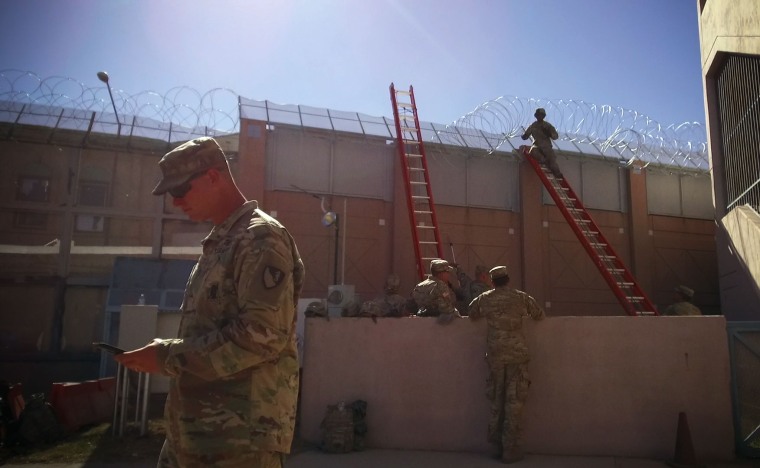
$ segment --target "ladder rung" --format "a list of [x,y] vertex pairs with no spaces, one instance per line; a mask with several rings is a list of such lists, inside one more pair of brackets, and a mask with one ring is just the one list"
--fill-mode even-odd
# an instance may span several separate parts
[[588,236],[594,236],[599,234],[599,232],[595,231],[584,231],[584,234]]
[[407,167],[407,168],[409,171],[424,172],[424,168],[411,167]]
[[429,245],[437,245],[437,242],[433,241],[421,241],[418,243],[422,244]]
[[414,195],[416,196],[412,196],[412,199],[415,199],[426,200],[430,198],[427,196],[420,196]]
[[595,247],[606,247],[607,245],[606,243],[602,243],[592,242],[589,244]]
[[412,93],[409,91],[399,90],[395,90],[398,96],[398,94],[406,95],[410,95]]
[[618,286],[625,287],[630,287],[634,285],[634,283],[630,282],[617,282]]
[[410,127],[402,126],[401,128],[402,132],[413,132],[415,133],[419,130],[415,127]]
[[653,311],[640,311],[636,313],[639,315],[650,315],[654,316],[655,314],[655,312]]
[[425,182],[410,181],[410,184],[415,185],[427,185],[427,183]]
[[640,302],[644,300],[644,297],[642,296],[626,296],[627,299],[631,301]]
[[422,156],[421,154],[411,153],[405,153],[406,157],[411,158],[421,158]]
[[435,227],[434,226],[422,225],[417,225],[416,227],[419,229],[435,229]]
[[600,255],[599,258],[606,260],[613,260],[618,258],[616,256],[606,255]]
[[432,211],[428,211],[416,210],[413,212],[416,214],[432,214]]

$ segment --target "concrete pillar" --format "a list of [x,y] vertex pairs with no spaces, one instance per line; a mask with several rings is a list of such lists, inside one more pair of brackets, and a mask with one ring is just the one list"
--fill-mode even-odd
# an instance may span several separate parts
[[544,223],[544,209],[542,197],[542,184],[532,167],[528,163],[523,161],[520,165],[520,196],[522,220],[521,225],[522,254],[521,256],[523,277],[522,279],[523,289],[536,299],[543,308],[548,297],[545,288],[546,283],[545,260],[548,255]]
[[635,160],[627,170],[628,190],[628,222],[630,233],[630,241],[631,263],[628,267],[641,288],[652,300],[653,290],[654,243],[650,234],[651,228],[648,207],[646,176],[646,169],[641,161]]
[[241,119],[240,124],[240,132],[238,162],[238,171],[235,175],[236,183],[246,198],[257,200],[260,206],[266,206],[265,200],[266,158],[267,131],[265,122]]

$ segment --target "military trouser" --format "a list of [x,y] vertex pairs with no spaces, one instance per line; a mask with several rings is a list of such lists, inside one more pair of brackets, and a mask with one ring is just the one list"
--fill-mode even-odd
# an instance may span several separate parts
[[264,451],[252,451],[241,453],[231,454],[225,453],[224,458],[219,458],[211,459],[205,455],[197,456],[185,454],[178,456],[172,449],[167,441],[165,441],[162,448],[156,468],[205,468],[209,467],[232,468],[284,468],[286,455],[280,452]]
[[491,403],[491,412],[488,431],[488,440],[498,446],[500,450],[506,452],[521,448],[522,424],[521,419],[524,402],[527,397],[530,382],[528,378],[527,364],[501,364],[495,363],[490,365],[490,372],[487,389],[487,395]]
[[541,146],[533,145],[529,153],[540,162],[545,163],[554,175],[558,177],[563,176],[556,161],[557,157],[552,146]]

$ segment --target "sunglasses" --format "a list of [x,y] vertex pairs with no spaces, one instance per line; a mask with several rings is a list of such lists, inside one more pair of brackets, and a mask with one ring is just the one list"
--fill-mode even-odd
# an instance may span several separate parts
[[168,190],[168,193],[174,198],[182,198],[189,192],[192,187],[191,182],[196,179],[206,174],[206,171],[205,171],[195,174],[185,182],[178,186]]

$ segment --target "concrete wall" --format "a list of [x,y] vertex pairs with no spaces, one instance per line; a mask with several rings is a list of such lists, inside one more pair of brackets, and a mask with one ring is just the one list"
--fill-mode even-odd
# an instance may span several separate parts
[[700,43],[705,104],[707,135],[713,186],[713,201],[715,208],[715,218],[719,227],[716,231],[716,251],[720,276],[721,306],[728,320],[758,320],[760,313],[760,277],[749,267],[760,255],[760,248],[757,243],[753,245],[745,243],[747,235],[758,236],[750,233],[758,226],[750,222],[736,223],[748,219],[743,213],[728,214],[723,150],[721,141],[720,118],[720,105],[717,86],[717,79],[729,54],[741,54],[760,57],[760,9],[756,0],[698,0]]
[[[524,415],[526,450],[532,453],[672,458],[679,412],[686,411],[693,443],[701,460],[733,458],[733,436],[729,382],[730,378],[725,322],[722,317],[550,317],[543,321],[526,323],[532,358],[529,371],[532,384]],[[328,404],[359,399],[368,401],[368,447],[483,452],[492,450],[486,441],[489,406],[484,394],[487,369],[484,359],[486,323],[462,319],[447,326],[437,325],[434,319],[420,318],[384,319],[340,318],[306,318],[301,407],[302,414],[301,435],[307,440],[320,441],[320,425]]]

